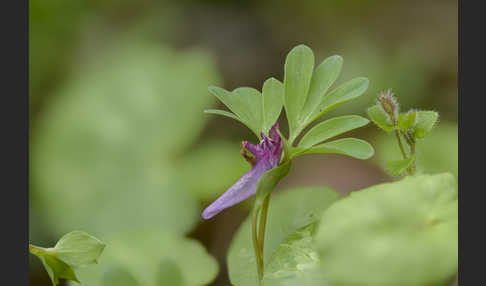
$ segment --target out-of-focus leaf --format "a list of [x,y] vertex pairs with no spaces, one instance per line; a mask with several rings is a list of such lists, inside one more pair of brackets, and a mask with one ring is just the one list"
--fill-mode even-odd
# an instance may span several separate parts
[[[213,62],[206,54],[199,52],[176,53],[157,45],[139,43],[118,46],[100,57],[96,63],[87,64],[80,74],[54,96],[32,133],[31,168],[32,192],[36,193],[55,234],[61,234],[66,229],[85,229],[96,235],[132,230],[136,228],[155,228],[175,231],[181,233],[187,232],[199,218],[199,208],[196,200],[188,194],[176,177],[171,160],[194,142],[204,125],[201,112],[215,100],[204,92],[208,85],[219,80]],[[31,223],[35,223],[36,218],[32,217]]]
[[113,286],[140,286],[140,285],[135,278],[131,275],[129,271],[128,271],[122,267],[114,267],[114,268],[107,270],[102,276],[102,284],[100,285]]
[[[86,285],[95,286],[107,286],[103,280],[107,272],[113,269],[122,269],[140,285],[149,286],[159,286],[161,281],[177,281],[174,277],[180,275],[180,279],[186,286],[209,285],[218,273],[218,263],[204,248],[198,241],[186,238],[174,233],[158,231],[149,231],[147,232],[134,232],[124,235],[115,235],[106,240],[109,246],[105,251],[97,268],[88,269],[81,268],[77,271],[81,281]],[[170,273],[168,268],[178,269],[179,274]],[[170,265],[166,262],[170,260]]]
[[315,146],[309,149],[305,149],[295,148],[293,152],[292,157],[294,157],[303,154],[340,154],[352,157],[358,159],[368,159],[373,156],[374,150],[372,146],[367,142],[361,139],[351,138],[342,138]]
[[158,285],[184,286],[185,285],[182,274],[179,268],[175,262],[170,259],[163,259],[160,264],[159,270],[157,274],[158,277],[157,284]]
[[410,111],[405,114],[401,114],[398,119],[397,129],[402,130],[408,130],[414,127],[416,122],[417,112],[415,111]]
[[367,113],[370,118],[378,127],[387,132],[389,132],[393,131],[393,125],[391,120],[383,108],[380,104],[375,104],[375,105],[367,109]]
[[179,179],[182,182],[186,185],[188,190],[198,198],[204,201],[211,201],[220,195],[239,178],[243,174],[250,169],[250,165],[241,155],[239,151],[240,145],[223,141],[213,141],[196,148],[192,151],[186,153],[177,166]]
[[342,68],[343,60],[341,56],[336,55],[327,58],[319,65],[313,74],[309,90],[308,96],[301,115],[301,124],[307,127],[307,122],[312,118],[308,118],[319,105],[325,95],[327,91],[330,87],[335,81],[339,75]]
[[[433,173],[450,172],[457,176],[458,172],[458,129],[457,124],[449,123],[443,121],[435,128],[422,140],[418,140],[416,144],[416,162],[417,172]],[[389,160],[398,160],[402,157],[395,137],[390,134],[386,134],[382,133],[375,137],[373,143],[376,149],[376,161],[380,166],[384,167]]]
[[398,182],[381,184],[356,192],[332,205],[323,213],[315,239],[321,260],[321,269],[333,286],[350,285],[396,286],[421,285],[443,285],[453,277],[457,271],[458,246],[457,235],[457,183],[453,175],[446,173],[434,175],[409,176]]
[[82,231],[72,231],[61,238],[52,250],[55,255],[62,260],[67,263],[74,266],[83,266],[89,264],[94,264],[98,263],[98,259],[106,245],[98,239]]
[[[321,187],[305,187],[301,188],[290,189],[272,196],[269,207],[264,252],[264,262],[267,268],[264,274],[265,279],[263,283],[278,283],[282,280],[294,278],[298,280],[300,275],[306,275],[304,269],[300,268],[298,263],[304,254],[310,252],[303,248],[299,250],[306,242],[301,241],[294,244],[293,240],[298,240],[296,231],[317,221],[324,210],[339,198],[338,193],[327,188]],[[230,246],[227,259],[230,279],[233,285],[239,286],[250,285],[257,285],[256,261],[251,240],[251,221],[247,218],[240,227]],[[271,269],[276,270],[276,263],[286,256],[286,262],[293,264],[296,268],[292,270],[290,265],[286,270],[287,274],[280,278],[277,272],[267,272]],[[295,247],[289,252],[283,243],[293,243]],[[309,260],[305,260],[305,265],[312,264]],[[304,239],[308,239],[307,235],[301,234]]]
[[256,191],[256,206],[262,203],[266,196],[270,194],[270,193],[275,187],[281,179],[285,177],[289,173],[291,166],[291,162],[290,160],[277,167],[267,171],[263,173],[258,183]]
[[436,123],[438,119],[439,115],[437,112],[433,111],[417,111],[416,114],[417,112],[416,124],[414,128],[414,134],[416,138],[422,138],[426,136],[432,129]]
[[310,117],[311,119],[308,124],[312,122],[334,108],[341,104],[349,101],[360,96],[367,90],[369,82],[367,78],[361,77],[347,81],[329,93],[324,97],[319,105],[319,108],[312,113]]
[[347,115],[345,116],[335,117],[319,123],[306,133],[298,144],[298,148],[307,149],[319,143],[344,133],[363,126],[369,123],[369,120],[363,117],[356,115]]
[[296,136],[295,132],[298,126],[298,122],[307,97],[312,77],[314,66],[314,55],[311,49],[303,44],[295,47],[288,53],[285,64],[284,83],[284,104],[288,122],[289,122],[290,138]]
[[263,102],[262,100],[263,114],[263,126],[262,130],[267,136],[270,129],[278,119],[282,109],[283,103],[283,84],[275,78],[268,78],[264,83],[262,90]]
[[386,170],[392,175],[395,176],[399,176],[408,169],[415,160],[415,157],[408,157],[410,158],[399,160],[395,160],[387,162],[386,166]]

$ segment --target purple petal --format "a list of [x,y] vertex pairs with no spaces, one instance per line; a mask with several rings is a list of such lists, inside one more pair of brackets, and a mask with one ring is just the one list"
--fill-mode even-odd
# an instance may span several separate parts
[[269,133],[270,138],[262,134],[262,141],[257,145],[252,144],[245,141],[243,143],[246,149],[255,155],[255,162],[252,166],[252,169],[246,173],[223,194],[203,211],[202,216],[205,219],[210,219],[221,211],[255,195],[258,183],[263,173],[278,166],[281,157],[283,146],[281,139],[277,131],[278,127],[278,122],[272,127]]

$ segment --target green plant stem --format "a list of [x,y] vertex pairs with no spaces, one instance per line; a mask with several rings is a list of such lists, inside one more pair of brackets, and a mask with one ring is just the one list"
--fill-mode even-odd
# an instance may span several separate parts
[[257,264],[257,270],[259,281],[261,281],[263,277],[263,258],[262,254],[260,250],[260,245],[258,239],[257,227],[258,219],[258,214],[259,210],[257,205],[255,204],[252,211],[252,234],[253,246],[255,251],[255,255]]
[[258,238],[260,250],[262,258],[263,260],[264,256],[264,244],[266,225],[267,217],[270,198],[271,193],[265,197],[265,198],[262,205],[260,216],[260,220],[258,234]]
[[401,141],[400,135],[398,130],[395,130],[395,134],[398,141],[399,146],[403,157],[403,159],[407,159],[407,156],[404,148]]

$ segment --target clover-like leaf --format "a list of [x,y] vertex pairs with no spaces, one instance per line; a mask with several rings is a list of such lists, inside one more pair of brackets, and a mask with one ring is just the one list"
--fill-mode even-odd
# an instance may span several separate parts
[[356,98],[360,96],[367,90],[369,82],[367,78],[363,77],[360,77],[353,79],[346,82],[341,85],[327,94],[322,100],[316,109],[311,113],[310,118],[305,124],[306,126],[329,111],[338,106],[344,103]]
[[416,138],[422,138],[426,136],[433,128],[434,126],[437,122],[439,115],[437,112],[433,111],[416,111],[417,115],[416,124],[414,130],[414,134]]
[[307,149],[319,143],[344,133],[363,126],[369,123],[369,120],[363,117],[356,115],[347,115],[345,116],[335,117],[319,123],[306,133],[298,144],[298,148]]
[[262,130],[267,136],[270,129],[277,120],[281,112],[283,104],[283,84],[275,78],[268,78],[264,83],[262,90],[262,95],[263,121],[263,125]]
[[[317,187],[305,187],[289,189],[273,195],[269,207],[267,226],[267,234],[265,238],[264,259],[265,269],[263,285],[293,285],[284,283],[290,279],[295,279],[296,285],[304,285],[301,279],[308,274],[309,269],[301,266],[313,265],[317,261],[313,251],[308,249],[311,237],[313,233],[305,227],[315,223],[324,211],[339,198],[339,194],[329,188]],[[239,228],[231,243],[227,259],[230,280],[233,285],[240,286],[250,286],[258,285],[256,267],[256,262],[251,239],[251,219],[247,218]],[[289,266],[283,271],[279,267],[286,264]],[[300,261],[304,263],[295,263]]]
[[343,57],[336,55],[327,58],[317,67],[313,74],[309,90],[307,99],[301,114],[301,120],[300,124],[306,125],[307,121],[310,119],[309,117],[322,101],[328,90],[335,81],[339,75],[341,71],[343,62]]
[[413,156],[406,159],[396,160],[391,161],[387,162],[386,166],[386,170],[392,175],[395,176],[399,176],[407,170],[415,160],[415,156]]
[[184,278],[176,262],[171,259],[166,258],[161,261],[157,275],[158,276],[157,281],[157,285],[183,286],[187,284],[184,283]]
[[408,112],[400,115],[398,119],[398,122],[396,128],[399,130],[408,130],[414,127],[416,122],[417,114],[417,112],[415,111],[410,111]]
[[41,260],[54,286],[58,284],[60,278],[75,281],[79,283],[79,281],[72,267],[83,266],[96,263],[104,248],[105,244],[96,238],[82,231],[72,231],[61,238],[54,248],[45,248],[32,245],[29,245],[29,251]]
[[367,109],[367,113],[370,118],[378,127],[387,132],[389,132],[393,131],[393,124],[390,118],[390,117],[385,111],[382,106],[379,103]]
[[315,238],[316,247],[321,259],[321,270],[334,286],[345,286],[352,285],[375,286],[444,285],[456,275],[458,264],[458,218],[457,183],[453,175],[448,172],[436,175],[408,176],[397,182],[380,184],[355,192],[331,205],[323,214]]
[[306,101],[312,77],[314,66],[314,55],[311,49],[303,44],[295,47],[288,53],[285,64],[284,83],[284,104],[288,122],[289,122],[290,137],[293,138],[297,127],[301,112]]
[[342,138],[325,143],[317,145],[311,148],[307,149],[294,148],[291,157],[295,157],[299,155],[308,154],[339,154],[349,156],[354,158],[363,160],[368,159],[374,155],[374,148],[367,142],[365,140],[353,138]]
[[238,120],[245,125],[259,138],[259,133],[261,126],[261,98],[255,98],[257,90],[249,90],[249,88],[243,88],[230,92],[222,88],[212,86],[207,89],[215,96],[230,110],[234,113],[235,117],[230,115],[230,113],[222,112],[220,111],[214,112],[214,110],[206,110],[207,113],[210,113],[222,115]]
[[119,266],[110,269],[105,272],[104,273],[101,279],[102,281],[102,285],[106,285],[109,286],[113,285],[120,286],[140,286],[140,285],[130,272],[123,267]]
[[84,266],[90,264],[94,264],[98,263],[98,259],[106,245],[98,239],[82,231],[72,231],[61,238],[52,250],[58,258],[73,266]]
[[72,267],[60,259],[53,255],[49,254],[39,256],[54,286],[58,285],[60,283],[59,279],[63,279],[70,280],[80,283]]

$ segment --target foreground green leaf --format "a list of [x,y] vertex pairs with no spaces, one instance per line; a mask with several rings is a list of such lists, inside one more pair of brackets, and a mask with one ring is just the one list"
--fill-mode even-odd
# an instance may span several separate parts
[[88,271],[82,268],[77,271],[81,281],[85,284],[91,286],[108,286],[104,281],[106,274],[111,271],[112,276],[117,275],[115,271],[122,270],[127,273],[119,275],[131,276],[139,285],[148,286],[159,286],[161,281],[170,281],[184,284],[164,284],[169,285],[200,286],[210,284],[218,272],[218,265],[216,260],[208,254],[202,244],[195,240],[186,238],[178,234],[159,231],[147,231],[143,232],[133,232],[129,234],[113,236],[107,239],[109,246],[106,250],[99,266]]
[[306,101],[312,77],[314,66],[314,55],[311,49],[303,44],[295,47],[288,53],[285,64],[284,83],[284,104],[288,122],[289,122],[290,138],[294,138],[300,115]]
[[265,81],[262,89],[263,103],[262,101],[263,113],[263,125],[262,130],[267,136],[270,129],[277,120],[281,112],[283,104],[283,84],[275,78],[270,78]]
[[[303,228],[316,222],[324,210],[339,198],[338,194],[330,189],[322,187],[306,187],[290,189],[276,194],[272,197],[269,207],[266,234],[265,238],[264,259],[266,270],[264,274],[264,285],[278,285],[284,281],[293,280],[302,282],[302,276],[306,276],[307,271],[299,266],[314,264],[304,256],[313,252],[306,246],[309,235]],[[229,274],[232,284],[237,286],[252,285],[257,285],[256,261],[251,240],[251,221],[247,218],[240,227],[231,244],[227,257]],[[290,263],[289,267],[285,269],[285,275],[279,275],[277,263]],[[287,249],[286,244],[293,245],[292,249]],[[301,259],[306,259],[300,264]],[[295,232],[300,230],[300,234]]]
[[363,160],[368,159],[374,155],[374,150],[372,146],[367,142],[365,140],[353,138],[342,138],[315,146],[311,148],[307,149],[294,148],[291,157],[295,157],[299,155],[308,154],[339,154],[349,156],[354,158]]
[[315,239],[321,262],[321,269],[333,286],[366,285],[378,286],[443,285],[452,279],[457,271],[458,248],[457,183],[453,175],[446,173],[435,175],[409,176],[397,182],[381,184],[353,193],[349,196],[335,203],[324,212]]
[[363,126],[369,123],[369,120],[363,117],[356,115],[347,115],[345,116],[335,117],[319,123],[306,133],[300,141],[297,148],[307,149],[319,143],[344,133]]

